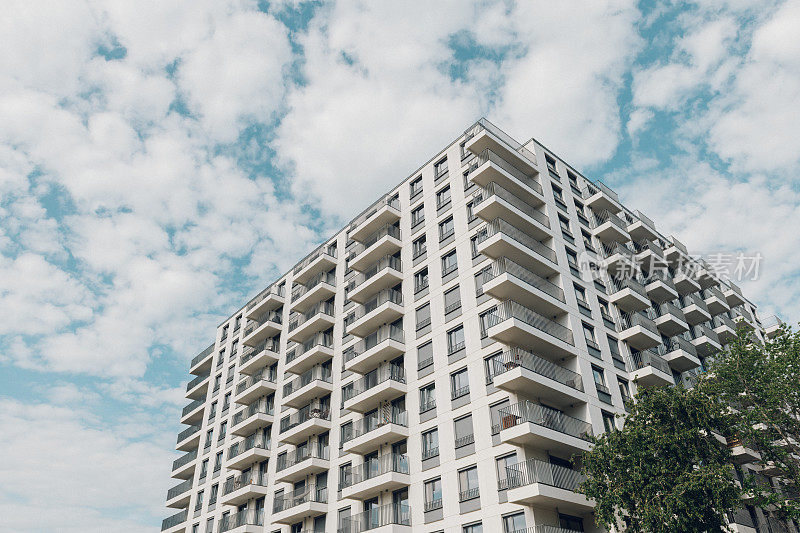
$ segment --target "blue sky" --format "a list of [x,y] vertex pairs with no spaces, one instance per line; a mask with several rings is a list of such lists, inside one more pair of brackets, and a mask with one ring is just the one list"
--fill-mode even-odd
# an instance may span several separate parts
[[0,451],[7,460],[0,469],[0,513],[3,531],[155,531],[168,512],[163,505],[190,359],[211,342],[215,326],[251,296],[483,115],[522,141],[533,136],[589,176],[615,188],[626,202],[652,217],[664,234],[674,233],[694,251],[762,253],[760,278],[742,285],[766,315],[776,312],[795,323],[800,317],[800,172],[800,2],[710,1],[700,3],[574,2],[296,2],[178,1],[9,2],[0,23],[0,224]]

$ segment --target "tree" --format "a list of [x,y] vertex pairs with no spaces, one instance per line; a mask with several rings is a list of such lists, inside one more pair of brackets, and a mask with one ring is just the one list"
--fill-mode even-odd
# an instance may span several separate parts
[[731,452],[714,434],[730,434],[729,419],[722,403],[696,390],[679,387],[640,388],[622,429],[609,431],[594,439],[593,449],[582,456],[582,469],[587,478],[579,490],[596,502],[595,519],[598,525],[632,533],[676,533],[718,531],[726,529],[725,513],[740,506],[741,489],[734,479]]
[[759,468],[769,467],[771,471],[779,473],[777,486],[757,482],[755,476],[744,475],[743,482],[756,496],[755,505],[774,509],[780,518],[800,518],[800,504],[797,500],[797,490],[800,485],[800,458],[797,454],[800,443],[800,333],[783,326],[775,338],[763,344],[756,341],[746,329],[740,329],[737,336],[726,348],[715,356],[706,375],[702,376],[696,387],[705,395],[718,398],[723,403],[731,406],[731,433],[727,434],[760,454],[761,458],[753,463]]

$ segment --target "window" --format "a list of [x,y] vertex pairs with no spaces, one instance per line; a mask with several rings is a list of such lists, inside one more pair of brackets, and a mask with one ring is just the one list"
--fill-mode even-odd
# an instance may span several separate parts
[[451,203],[451,189],[449,185],[448,185],[436,193],[437,209],[441,209]]
[[566,251],[568,263],[571,269],[577,270],[578,266],[578,257],[576,252],[566,247]]
[[425,482],[424,488],[425,502],[425,512],[442,508],[442,485],[440,477]]
[[565,205],[564,202],[563,197],[563,193],[561,188],[557,186],[553,185],[552,190],[553,188],[553,193],[555,201],[556,199],[556,204],[563,209]]
[[210,421],[214,419],[216,415],[216,411],[218,402],[214,401],[210,406],[208,420]]
[[223,404],[222,411],[223,413],[227,412],[230,406],[230,402],[232,393],[228,392],[229,393],[226,393],[223,400]]
[[474,213],[474,201],[470,200],[470,201],[466,203],[466,206],[468,223],[470,223],[477,219],[476,215]]
[[465,348],[465,344],[464,329],[463,325],[459,325],[459,326],[447,332],[448,355],[451,355]]
[[215,458],[214,468],[214,472],[218,472],[221,468],[222,465],[223,451],[218,451]]
[[581,229],[581,234],[583,243],[586,250],[591,251],[595,251],[592,240],[592,236],[585,230]]
[[631,400],[630,394],[629,383],[625,380],[617,376],[618,385],[621,397],[624,401]]
[[562,230],[564,232],[571,235],[571,230],[569,220],[565,217],[561,215],[558,215],[559,222]]
[[564,529],[571,531],[576,531],[580,532],[584,531],[583,524],[583,519],[579,517],[572,516],[559,513],[559,526]]
[[577,189],[578,185],[577,177],[572,171],[568,170],[567,169],[567,174],[570,184],[575,186]]
[[491,272],[491,266],[487,266],[479,271],[474,275],[474,279],[476,291],[476,297],[480,297],[484,294],[482,285],[483,287],[484,278],[487,273]]
[[599,350],[599,346],[596,341],[595,337],[594,328],[586,323],[582,323],[583,330],[585,339],[587,346],[596,350]]
[[212,441],[213,429],[209,429],[207,432],[205,444],[205,448],[209,448],[211,445]]
[[492,426],[491,431],[493,435],[499,433],[501,428],[501,424],[499,411],[506,408],[510,406],[510,399],[506,399],[499,402],[490,405],[490,417]]
[[502,519],[503,523],[503,529],[504,533],[513,533],[519,531],[524,531],[526,528],[525,520],[524,516],[524,512],[518,512],[513,514],[504,516]]
[[209,505],[215,504],[217,500],[219,486],[218,484],[214,484],[211,488],[209,500]]
[[556,162],[555,158],[548,154],[545,154],[545,158],[548,169],[555,171],[556,169]]
[[609,432],[616,428],[614,415],[606,411],[602,411],[602,415],[603,423],[605,431]]
[[433,382],[420,388],[420,413],[426,412],[435,408],[436,408],[435,383]]
[[596,385],[599,385],[605,388],[604,370],[594,365],[592,365],[593,378]]
[[428,287],[428,281],[429,283],[428,274],[428,269],[429,268],[425,267],[414,274],[414,280],[415,292],[418,292]]
[[229,324],[225,324],[227,325],[223,326],[221,337],[221,340],[225,340],[227,337],[228,336]]
[[431,340],[422,345],[417,347],[418,357],[418,370],[433,365],[434,361],[433,354],[433,346]]
[[454,422],[455,447],[458,448],[474,443],[474,433],[471,414],[455,419]]
[[431,324],[430,309],[430,305],[431,304],[427,303],[422,306],[416,309],[416,327],[417,331],[422,329]]
[[448,290],[444,294],[444,311],[446,315],[460,308],[461,307],[460,290],[459,285]]
[[422,192],[423,187],[422,184],[422,177],[420,176],[411,181],[409,186],[410,188],[410,198],[413,198]]
[[488,334],[487,332],[492,323],[492,316],[496,311],[498,307],[495,306],[479,314],[480,333],[482,338],[487,338]]
[[454,249],[442,257],[442,275],[443,277],[456,271],[457,269],[457,257],[456,250]]
[[422,433],[422,460],[428,459],[439,455],[438,429],[434,428],[434,429]]
[[479,492],[478,471],[476,466],[473,466],[460,470],[458,474],[459,480],[459,501],[465,501],[479,497]]
[[478,249],[478,239],[479,235],[477,234],[470,237],[470,241],[471,253],[473,259],[477,258],[480,254],[480,253]]
[[448,167],[447,158],[445,157],[434,165],[434,169],[435,179],[439,179],[445,175],[448,171]]
[[582,287],[576,284],[573,284],[574,290],[579,304],[582,304],[588,307],[588,303],[586,295],[586,290]]
[[221,383],[222,374],[218,374],[215,378],[214,383],[214,387],[213,389],[215,392],[219,390]]
[[496,465],[498,484],[498,490],[503,490],[508,488],[508,474],[507,467],[517,464],[516,453],[512,453],[496,458]]
[[422,235],[422,236],[413,241],[412,247],[413,255],[413,259],[423,256],[426,252],[427,249],[426,244],[426,235]]
[[421,205],[412,210],[411,215],[411,227],[413,228],[425,221],[424,206],[425,205]]
[[439,223],[439,233],[440,241],[443,241],[453,235],[454,235],[454,226],[453,217],[449,215],[446,219]]
[[235,372],[235,364],[234,364],[229,367],[226,379],[226,383],[229,384],[233,381]]
[[202,509],[204,492],[205,491],[202,490],[198,491],[196,501],[195,510],[199,510]]
[[206,524],[206,533],[213,533],[214,522],[214,518],[208,518]]
[[227,421],[226,421],[221,424],[220,429],[220,433],[218,439],[218,441],[222,441],[225,439],[227,431]]
[[467,525],[463,527],[463,533],[483,533],[482,525],[483,524],[479,522],[479,523]]
[[613,337],[607,334],[607,339],[613,362],[616,367],[622,370],[626,370],[626,366],[625,362],[620,354],[619,349],[618,341]]
[[201,464],[201,470],[199,476],[200,480],[206,477],[208,468],[209,460],[210,459],[204,459]]
[[217,362],[217,368],[221,367],[225,359],[225,349],[223,349],[219,352]]
[[598,302],[600,310],[600,313],[604,320],[607,320],[613,322],[613,319],[610,313],[609,303],[605,300],[601,298],[598,298]]
[[452,398],[455,399],[469,394],[469,386],[467,369],[465,368],[451,374],[451,388]]

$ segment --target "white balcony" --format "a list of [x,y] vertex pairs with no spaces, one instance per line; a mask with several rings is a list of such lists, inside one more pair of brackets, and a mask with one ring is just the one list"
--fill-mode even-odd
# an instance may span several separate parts
[[330,394],[334,389],[332,379],[330,366],[316,366],[308,370],[290,382],[284,385],[282,404],[289,407],[298,408],[308,404],[312,400]]
[[586,479],[580,472],[558,465],[551,464],[540,460],[530,460],[507,467],[506,474],[509,489],[507,494],[509,502],[521,505],[556,507],[559,511],[574,514],[584,514],[590,512],[594,507],[594,503],[587,499],[584,495],[577,492],[579,485]]
[[205,404],[204,400],[199,399],[191,402],[191,403],[184,407],[180,422],[183,424],[193,425],[202,420]]
[[719,351],[722,347],[718,337],[712,330],[703,325],[702,325],[692,327],[692,343],[696,348],[698,353],[705,356],[713,354]]
[[674,384],[669,364],[656,353],[649,350],[638,352],[632,352],[631,359],[633,369],[630,373],[631,379],[641,386],[665,386]]
[[309,409],[302,409],[282,419],[280,423],[279,441],[296,445],[305,441],[311,436],[330,431],[331,427],[330,414],[329,408],[316,407]]
[[311,518],[325,514],[328,509],[328,503],[327,488],[317,488],[313,486],[308,486],[301,490],[291,492],[280,499],[276,498],[273,503],[273,507],[272,522],[282,524],[292,524],[303,521],[304,519]]
[[188,506],[192,493],[191,488],[194,481],[190,478],[169,489],[167,494],[166,507],[171,508],[184,508]]
[[783,323],[777,316],[773,315],[764,320],[764,329],[766,337],[770,339],[775,338],[781,330]]
[[678,296],[677,288],[667,274],[657,274],[655,272],[646,281],[645,289],[650,299],[656,302],[663,302],[676,299]]
[[670,368],[682,372],[688,371],[701,366],[701,363],[697,355],[696,349],[692,343],[679,336],[676,336],[669,339],[665,345],[659,347],[659,355],[668,363]]
[[478,234],[477,243],[478,251],[485,256],[495,259],[506,257],[540,276],[545,277],[558,272],[556,253],[552,248],[506,221],[502,219],[496,219],[491,222]]
[[746,446],[737,438],[727,438],[727,444],[732,456],[734,462],[739,465],[753,462],[761,460],[761,454],[758,452]]
[[489,317],[489,327],[487,331],[488,336],[504,343],[524,347],[536,352],[547,352],[567,357],[574,357],[575,349],[572,331],[568,327],[549,319],[522,305],[512,300],[508,300],[499,303],[496,309]]
[[591,445],[588,439],[592,434],[592,427],[589,423],[545,406],[528,401],[524,401],[499,410],[500,426],[500,438],[503,443],[546,449],[569,456],[589,450]]
[[648,308],[651,304],[644,287],[638,280],[629,277],[619,278],[609,278],[607,285],[609,292],[609,301],[617,306],[624,311],[640,311]]
[[703,292],[704,300],[710,314],[715,316],[730,310],[730,308],[723,293],[717,287],[710,287]]
[[364,418],[355,422],[352,434],[343,438],[342,449],[344,453],[352,453],[363,454],[376,449],[381,445],[390,444],[409,436],[408,419],[407,412],[397,413],[379,413],[377,417]]
[[621,209],[617,193],[612,190],[600,181],[593,183],[585,182],[584,196],[584,204],[589,207],[594,211],[608,210],[614,212],[619,212]]
[[387,225],[382,227],[356,246],[353,250],[353,254],[348,263],[349,267],[358,271],[363,271],[368,268],[380,258],[388,255],[392,255],[401,249],[402,245],[400,229],[396,226],[392,225]]
[[251,301],[244,315],[247,319],[254,319],[268,312],[279,308],[285,304],[284,290],[282,286],[280,287],[270,287],[264,291]]
[[363,500],[371,498],[385,492],[389,492],[410,486],[411,480],[409,473],[408,456],[399,454],[385,454],[366,463],[350,467],[346,473],[341,488],[342,498]]
[[206,373],[193,378],[187,385],[186,392],[186,397],[190,399],[205,399],[208,388],[210,374]]
[[256,464],[269,459],[270,455],[269,443],[262,438],[261,435],[255,434],[247,437],[243,440],[236,443],[231,446],[228,451],[228,459],[226,465],[229,469],[239,470],[243,470]]
[[595,211],[594,218],[594,226],[592,230],[593,235],[603,242],[607,243],[612,242],[625,243],[631,240],[631,238],[627,231],[627,226],[617,215],[610,211],[606,210]]
[[375,330],[382,325],[389,324],[402,317],[404,313],[403,301],[401,292],[393,289],[388,289],[383,291],[361,306],[356,309],[354,320],[347,328],[347,332],[358,337],[364,337]]
[[278,456],[277,460],[276,475],[276,481],[293,483],[316,474],[330,470],[329,451],[326,447],[320,454],[315,449],[313,454],[308,450],[303,451],[299,456],[296,451],[288,453],[284,456]]
[[190,365],[190,374],[198,375],[209,374],[212,363],[215,344],[212,344],[191,360]]
[[721,344],[726,344],[731,340],[737,336],[736,327],[733,321],[726,315],[718,315],[713,318],[712,322],[713,330],[717,335]]
[[238,370],[240,374],[250,375],[264,368],[265,366],[270,365],[278,361],[280,348],[279,344],[275,338],[269,338],[255,347],[251,346],[245,347],[241,356]]
[[271,425],[274,421],[274,409],[272,405],[268,405],[265,398],[260,399],[237,412],[232,419],[231,433],[234,435],[243,436],[249,435],[258,429]]
[[177,459],[173,462],[171,478],[186,479],[193,477],[197,462],[197,450],[195,449],[185,454]]
[[251,499],[263,497],[268,494],[267,487],[267,479],[265,474],[260,474],[259,472],[251,471],[226,481],[221,501],[222,505],[239,505],[245,503]]
[[382,403],[407,394],[407,388],[404,370],[402,367],[390,364],[380,367],[367,375],[355,380],[351,388],[346,388],[344,392],[344,409],[361,413],[367,412],[376,408]]
[[188,509],[184,509],[179,512],[163,520],[161,530],[162,533],[181,533],[185,532],[187,527]]
[[689,274],[682,270],[678,270],[674,275],[673,282],[678,293],[683,296],[700,290],[700,285]]
[[385,197],[369,208],[352,223],[349,235],[353,240],[361,242],[379,228],[388,224],[392,224],[398,221],[401,217],[400,204],[396,193],[395,195]]
[[[465,148],[478,156],[479,163],[483,160],[490,160],[498,159],[507,164],[510,163],[513,169],[527,176],[531,176],[537,173],[535,154],[527,149],[489,121],[483,117],[465,133]],[[496,157],[490,157],[486,152],[487,150]]]
[[333,304],[329,302],[321,302],[304,314],[291,316],[288,328],[289,334],[289,339],[299,343],[303,343],[317,333],[327,330],[332,327],[335,322]]
[[327,333],[318,333],[303,343],[297,345],[292,349],[287,349],[286,363],[283,371],[295,374],[301,374],[313,367],[333,358],[334,353],[333,348],[333,339],[331,334]]
[[728,304],[733,307],[747,303],[743,296],[740,288],[732,282],[728,282],[728,284],[723,286],[723,293],[725,297]]
[[659,239],[660,237],[652,220],[636,209],[631,217],[627,219],[628,225],[627,230],[633,240],[638,241],[645,239],[655,241]]
[[618,329],[620,339],[626,342],[635,349],[641,350],[657,346],[661,341],[661,337],[655,324],[653,321],[639,312],[629,314],[623,312]]
[[512,348],[493,357],[489,363],[495,387],[518,395],[535,397],[548,404],[558,407],[565,407],[572,404],[585,403],[587,399],[582,382],[581,375],[541,356],[518,348]]
[[277,335],[282,330],[282,317],[280,313],[275,311],[269,311],[249,323],[244,332],[243,344],[254,347],[257,346],[268,338]]
[[405,352],[405,348],[403,330],[392,325],[383,327],[372,333],[353,345],[352,349],[348,349],[344,351],[345,370],[357,372],[362,374],[378,366],[381,362],[385,362],[395,358]]
[[361,304],[366,302],[383,290],[391,288],[402,282],[403,277],[401,260],[393,256],[387,256],[380,259],[355,277],[355,285],[347,294],[348,299]]
[[200,428],[199,424],[194,426],[190,426],[179,433],[176,445],[176,449],[182,451],[189,451],[196,450],[200,439]]
[[690,325],[696,325],[711,320],[711,315],[707,309],[704,301],[694,295],[689,295],[682,300],[682,309],[686,322]]
[[500,300],[516,299],[519,303],[544,315],[549,316],[566,313],[567,309],[563,290],[553,282],[544,278],[507,258],[502,257],[493,261],[491,269],[483,274],[483,291]]
[[337,260],[335,246],[325,244],[310,254],[297,265],[293,268],[293,280],[297,283],[303,284],[321,272],[327,272],[336,266]]
[[336,281],[334,272],[323,272],[314,277],[304,285],[300,285],[294,288],[292,292],[292,297],[291,310],[301,313],[304,313],[320,302],[326,300],[335,295],[336,291],[335,285]]
[[235,403],[246,405],[252,403],[254,399],[276,392],[277,386],[275,382],[276,376],[267,369],[264,369],[256,373],[241,381],[237,384],[236,391],[234,398]]
[[689,327],[681,310],[673,304],[669,302],[665,302],[655,306],[656,317],[654,321],[659,332],[669,337],[688,331]]
[[[547,238],[551,235],[549,218],[544,210],[544,203],[542,199],[533,205],[518,197],[495,182],[490,182],[486,187],[482,187],[478,193],[473,196],[473,214],[488,222],[498,218],[504,219],[514,226],[524,231],[535,238],[542,239]],[[534,207],[534,205],[543,206],[540,208]]]

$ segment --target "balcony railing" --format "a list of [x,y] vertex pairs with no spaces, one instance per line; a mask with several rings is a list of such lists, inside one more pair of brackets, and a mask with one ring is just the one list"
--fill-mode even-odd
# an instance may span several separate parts
[[188,516],[188,509],[185,509],[163,520],[161,528],[162,531],[169,529],[183,523],[187,520]]
[[173,471],[183,466],[196,459],[197,455],[197,450],[194,450],[187,453],[175,460],[174,460],[172,468]]
[[192,389],[210,376],[210,372],[208,372],[203,374],[199,375],[190,381],[187,385],[186,391],[188,392]]
[[243,510],[230,514],[223,514],[220,523],[220,532],[225,532],[245,525],[264,526],[264,509],[243,509]]
[[557,256],[553,249],[502,219],[495,219],[487,224],[485,232],[479,232],[476,241],[477,245],[497,234],[503,234],[525,246],[551,262],[557,265]]
[[536,288],[556,299],[565,303],[564,291],[558,286],[546,279],[520,265],[505,256],[492,261],[491,268],[483,270],[483,282],[484,284],[503,274],[507,273]]
[[618,194],[603,183],[599,181],[594,182],[584,181],[583,193],[584,199],[587,199],[595,194],[599,192],[603,192],[607,196],[619,204]]
[[536,155],[521,144],[485,118],[481,118],[465,132],[465,143],[485,130],[503,142],[511,149],[521,154],[531,162],[536,163]]
[[197,425],[193,425],[180,432],[177,439],[177,443],[179,443],[187,438],[200,431],[201,427]]
[[499,410],[499,415],[502,429],[507,429],[522,423],[531,423],[541,426],[584,440],[588,441],[593,434],[591,424],[587,422],[565,414],[560,411],[531,402],[526,400]]
[[376,243],[377,241],[386,236],[390,236],[396,239],[401,239],[401,233],[399,227],[387,224],[378,229],[369,236],[362,242],[357,244],[353,249],[352,256],[358,255]]
[[634,250],[637,254],[642,253],[648,251],[652,251],[656,255],[660,257],[664,257],[664,252],[662,248],[656,243],[648,239],[644,239],[644,240],[632,242],[632,246]]
[[696,347],[682,336],[674,336],[667,339],[666,340],[663,345],[659,345],[659,355],[663,356],[669,353],[680,349],[692,355],[696,356],[697,354]]
[[280,423],[280,433],[283,433],[308,421],[314,419],[330,421],[330,409],[322,406],[317,406],[312,408],[304,408],[282,419]]
[[650,350],[645,350],[641,351],[631,351],[631,360],[635,369],[641,369],[649,366],[658,370],[668,375],[671,375],[669,364],[656,353]]
[[322,272],[316,275],[304,284],[299,284],[293,289],[291,297],[293,302],[295,301],[317,286],[323,283],[333,286],[336,284],[336,277],[335,272],[331,271],[329,272]]
[[190,364],[190,368],[194,367],[197,364],[210,354],[214,349],[215,344],[213,342],[210,346],[205,349],[199,354],[192,359]]
[[684,317],[683,311],[671,302],[664,302],[653,306],[654,311],[656,316],[659,317],[669,314],[671,314],[680,318]]
[[696,339],[704,336],[710,339],[714,342],[718,344],[720,343],[717,333],[712,330],[703,324],[693,326],[690,330],[692,338]]
[[286,359],[287,364],[298,358],[307,352],[318,346],[333,348],[333,337],[331,333],[319,332],[309,339],[301,344],[298,344],[294,349],[287,352]]
[[725,326],[729,327],[733,330],[736,330],[736,325],[728,316],[724,314],[720,314],[712,318],[712,324],[714,328]]
[[193,480],[192,479],[188,479],[169,489],[167,493],[167,500],[170,500],[186,492],[191,489]]
[[246,310],[250,310],[257,305],[266,298],[272,295],[283,297],[285,292],[284,285],[278,286],[272,286],[268,287],[260,293],[248,303]]
[[230,446],[228,453],[228,460],[232,459],[252,449],[261,449],[268,450],[270,447],[270,442],[269,437],[264,435],[263,431],[256,431],[255,433],[248,435],[245,439]]
[[271,337],[260,343],[254,347],[246,346],[242,353],[240,360],[240,365],[244,364],[265,350],[269,350],[277,354],[280,350],[280,344],[279,337]]
[[626,246],[617,242],[611,243],[601,243],[601,247],[602,253],[604,258],[609,258],[617,254],[621,255],[627,258],[632,262],[634,262],[634,253]]
[[277,513],[308,502],[328,503],[327,487],[317,487],[310,485],[298,490],[292,491],[287,495],[281,498],[276,497],[273,502],[273,513]]
[[541,315],[538,313],[512,300],[500,302],[495,311],[489,314],[489,328],[509,319],[516,319],[556,338],[570,345],[574,345],[573,335],[570,329]]
[[334,305],[330,302],[320,302],[311,309],[305,313],[296,315],[291,320],[288,328],[289,332],[293,331],[319,314],[324,314],[332,317],[334,314]]
[[390,525],[394,525],[411,526],[410,506],[406,503],[391,503],[370,509],[342,519],[342,524],[337,533],[358,533]]
[[699,308],[708,313],[708,309],[705,301],[695,294],[691,293],[679,299],[679,301],[682,305],[680,306],[684,309],[691,305],[695,305]]
[[384,256],[354,278],[353,283],[353,288],[351,291],[369,280],[385,269],[391,268],[399,272],[402,272],[402,262],[398,257],[392,256]]
[[579,391],[584,391],[581,375],[558,365],[546,359],[531,352],[513,346],[508,350],[493,357],[491,366],[494,377],[516,368],[521,367]]
[[522,529],[516,530],[509,533],[580,533],[579,531],[570,529],[563,528],[559,526],[545,524],[541,524]]
[[616,326],[619,332],[632,328],[636,326],[640,326],[645,329],[656,335],[660,335],[654,322],[648,317],[638,312],[630,313],[620,312],[620,323]]
[[244,331],[244,336],[248,336],[255,330],[267,322],[273,322],[278,324],[282,324],[282,314],[276,311],[267,311],[255,319],[249,321],[247,326]]
[[387,195],[376,202],[353,220],[349,227],[351,229],[355,228],[362,223],[374,215],[380,209],[384,206],[389,206],[399,210],[400,208],[400,202],[397,193]]
[[404,343],[404,334],[402,328],[392,325],[387,325],[380,328],[374,332],[368,335],[354,345],[353,350],[345,353],[344,360],[347,362],[384,342],[388,340],[394,340],[400,343]]
[[392,424],[408,427],[408,415],[407,411],[402,411],[398,412],[388,408],[381,410],[378,416],[371,416],[358,420],[353,423],[353,428],[351,433],[347,433],[342,436],[342,443],[344,443],[387,425]]
[[390,364],[378,368],[376,372],[372,372],[353,382],[353,386],[344,390],[343,401],[347,401],[387,381],[393,381],[404,384],[406,383],[405,372],[403,367],[394,364]]
[[310,459],[315,458],[325,460],[330,460],[330,446],[321,447],[317,446],[306,446],[305,448],[296,450],[283,455],[278,455],[276,466],[276,472],[280,472],[288,468],[290,468]]
[[403,304],[402,292],[392,289],[387,289],[381,291],[374,297],[356,309],[353,320],[357,320],[370,313],[382,305],[388,302],[394,303],[399,305]]
[[342,488],[349,487],[384,474],[392,472],[403,474],[409,474],[409,465],[408,456],[404,454],[397,454],[393,453],[381,456],[359,465],[351,466],[347,468],[343,478]]
[[233,427],[257,414],[265,414],[270,416],[274,414],[274,406],[266,401],[266,399],[262,398],[250,404],[246,408],[235,413],[232,421]]
[[478,192],[473,197],[474,203],[474,207],[476,207],[493,196],[502,199],[528,216],[548,228],[550,228],[550,221],[546,214],[540,211],[529,204],[495,182],[491,182],[485,187],[481,187]]
[[266,472],[252,470],[225,481],[223,494],[226,495],[249,485],[262,486],[267,486],[267,476]]
[[182,413],[182,417],[185,416],[196,409],[198,407],[204,404],[206,400],[202,399],[204,400],[195,400],[191,402],[183,408]]
[[290,382],[285,384],[283,390],[283,397],[285,398],[290,395],[315,381],[320,381],[328,383],[332,383],[332,374],[330,366],[315,366],[305,372],[295,379]]
[[614,294],[628,288],[647,299],[648,297],[646,290],[638,278],[625,277],[621,278],[611,277],[608,280],[609,294]]
[[322,245],[315,250],[294,267],[293,272],[295,275],[305,268],[322,255],[327,255],[335,261],[337,254],[336,246],[332,246],[326,243]]
[[509,488],[515,488],[537,483],[543,484],[571,491],[576,491],[581,483],[586,479],[581,472],[562,466],[534,459],[506,467],[506,474]]
[[236,391],[239,394],[258,383],[262,382],[262,381],[274,384],[276,379],[276,373],[274,370],[266,369],[261,369],[261,370],[238,383]]
[[602,210],[594,214],[595,227],[598,227],[606,222],[609,222],[623,232],[627,234],[627,226],[619,216],[607,210]]

